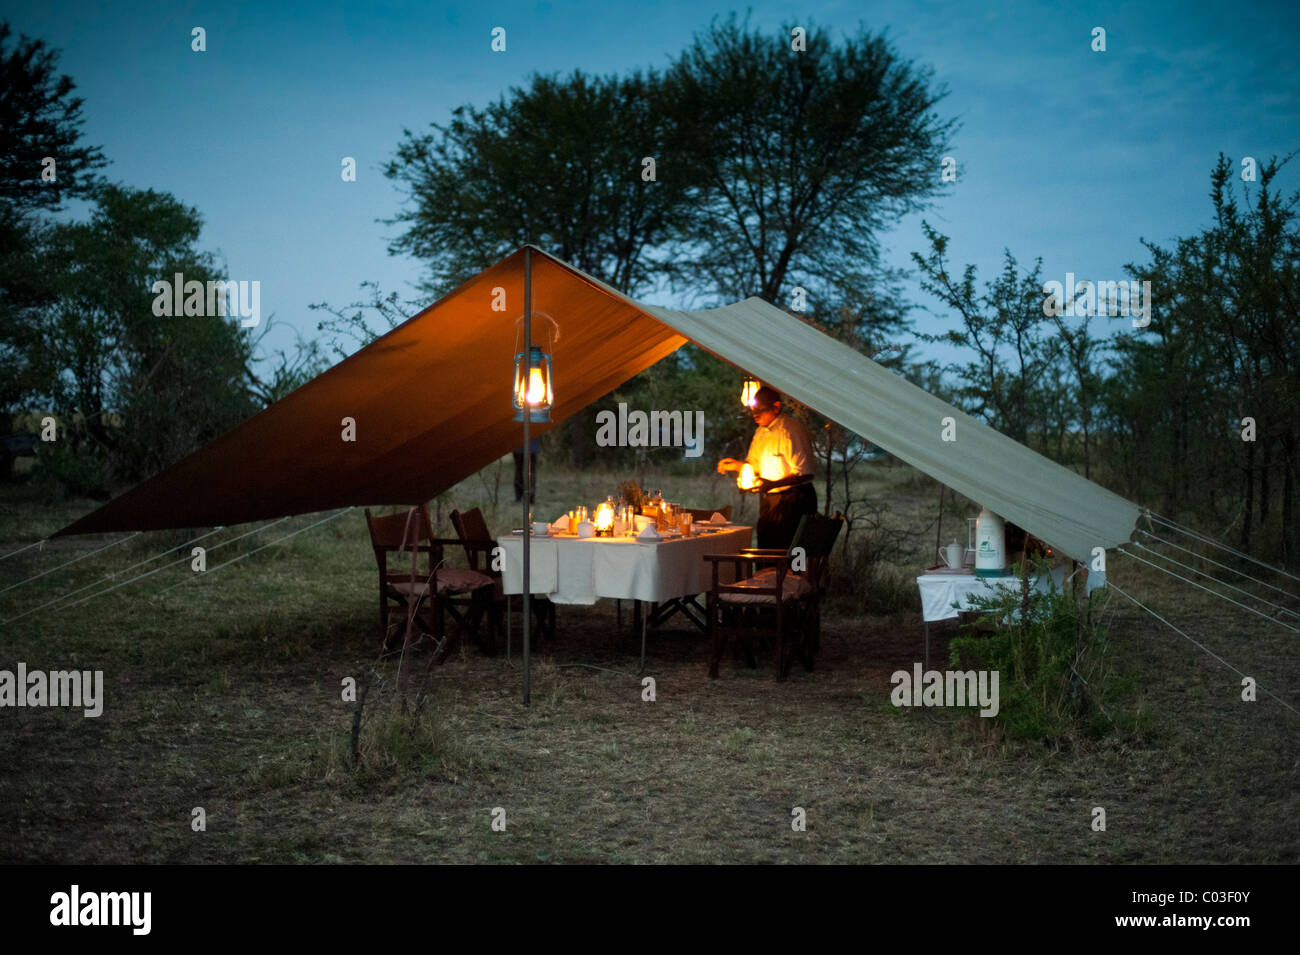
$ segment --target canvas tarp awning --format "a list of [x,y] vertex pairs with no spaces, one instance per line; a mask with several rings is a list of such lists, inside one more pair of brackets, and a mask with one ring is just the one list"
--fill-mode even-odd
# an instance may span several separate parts
[[[523,310],[524,253],[521,249],[227,434],[58,533],[63,534],[227,525],[352,505],[408,505],[435,497],[521,444],[521,429],[508,402],[517,325]],[[1078,560],[1087,560],[1095,546],[1111,548],[1130,539],[1139,507],[1015,442],[758,297],[718,309],[681,311],[639,304],[569,265],[532,249],[532,309],[554,315],[562,330],[554,348],[556,424],[583,409],[690,340],[865,438]],[[955,419],[955,441],[943,441],[943,418]],[[355,421],[355,441],[343,441],[344,418]],[[504,289],[507,309],[494,312],[495,289]],[[533,426],[539,434],[555,424]]]

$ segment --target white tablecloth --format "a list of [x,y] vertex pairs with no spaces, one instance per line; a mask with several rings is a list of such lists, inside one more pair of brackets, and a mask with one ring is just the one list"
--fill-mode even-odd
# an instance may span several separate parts
[[[928,622],[957,618],[959,610],[971,609],[973,596],[994,596],[998,589],[1019,590],[1019,578],[1014,576],[997,578],[979,578],[973,574],[931,573],[921,575],[916,578],[921,597],[923,621]],[[1058,591],[1064,588],[1065,566],[1058,566],[1052,572],[1051,579]],[[1089,575],[1087,593],[1104,584],[1099,575]],[[1030,583],[1038,591],[1049,590],[1048,578],[1040,577]]]
[[[705,554],[733,554],[751,545],[752,527],[738,527],[685,539],[673,538],[650,543],[631,538],[532,537],[530,551],[530,590],[560,604],[592,604],[601,597],[659,602],[708,591],[711,584],[711,565],[702,559]],[[496,539],[502,550],[503,591],[508,594],[522,593],[522,536],[505,535]],[[730,565],[723,565],[720,569],[729,581]]]

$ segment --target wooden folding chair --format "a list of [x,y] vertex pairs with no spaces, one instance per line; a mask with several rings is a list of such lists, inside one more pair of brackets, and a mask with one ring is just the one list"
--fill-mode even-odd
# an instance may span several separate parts
[[[489,575],[473,569],[445,566],[445,548],[460,541],[435,538],[426,507],[422,505],[403,513],[376,517],[367,509],[365,513],[379,570],[380,618],[385,648],[392,649],[394,645],[389,630],[389,612],[395,605],[405,615],[414,604],[419,622],[434,635],[440,656],[447,648],[445,615],[450,614],[460,629],[473,629],[477,622],[470,614],[476,608],[491,604],[493,581]],[[395,552],[401,555],[393,568],[388,567],[388,555]],[[426,554],[425,568],[418,567],[419,552]],[[411,567],[411,554],[417,557],[417,565],[413,574]]]
[[[710,678],[717,678],[723,649],[729,637],[734,637],[749,666],[754,668],[753,640],[774,639],[778,680],[785,680],[797,651],[806,670],[812,670],[814,657],[820,645],[820,601],[825,589],[830,552],[843,524],[843,515],[828,518],[816,514],[803,517],[788,551],[748,548],[735,555],[705,554],[712,567],[708,614],[713,647],[709,670]],[[729,584],[720,582],[719,565],[731,563],[737,580]]]
[[[510,613],[510,598],[504,594],[501,571],[492,568],[492,556],[498,544],[490,532],[480,509],[476,507],[462,513],[457,510],[452,511],[450,517],[471,568],[488,574],[494,582],[493,601],[495,612],[491,653],[495,650],[494,638],[503,614]],[[539,639],[554,639],[555,621],[555,607],[547,598],[534,595],[530,602],[532,610],[536,633]]]

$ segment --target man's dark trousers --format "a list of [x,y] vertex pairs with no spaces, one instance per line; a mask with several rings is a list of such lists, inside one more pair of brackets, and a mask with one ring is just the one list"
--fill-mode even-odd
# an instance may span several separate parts
[[778,494],[760,493],[760,511],[757,527],[757,547],[788,550],[792,542],[800,520],[803,516],[817,513],[817,494],[811,482],[782,491]]

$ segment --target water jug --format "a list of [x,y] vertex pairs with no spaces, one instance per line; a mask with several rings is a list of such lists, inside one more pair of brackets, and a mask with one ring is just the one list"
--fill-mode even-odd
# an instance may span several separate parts
[[955,570],[960,570],[962,566],[963,553],[963,549],[955,539],[947,547],[938,551],[938,555],[948,568]]
[[1006,575],[1005,543],[1005,528],[1003,519],[985,507],[978,517],[976,527],[976,550],[975,573],[977,577],[998,577]]

